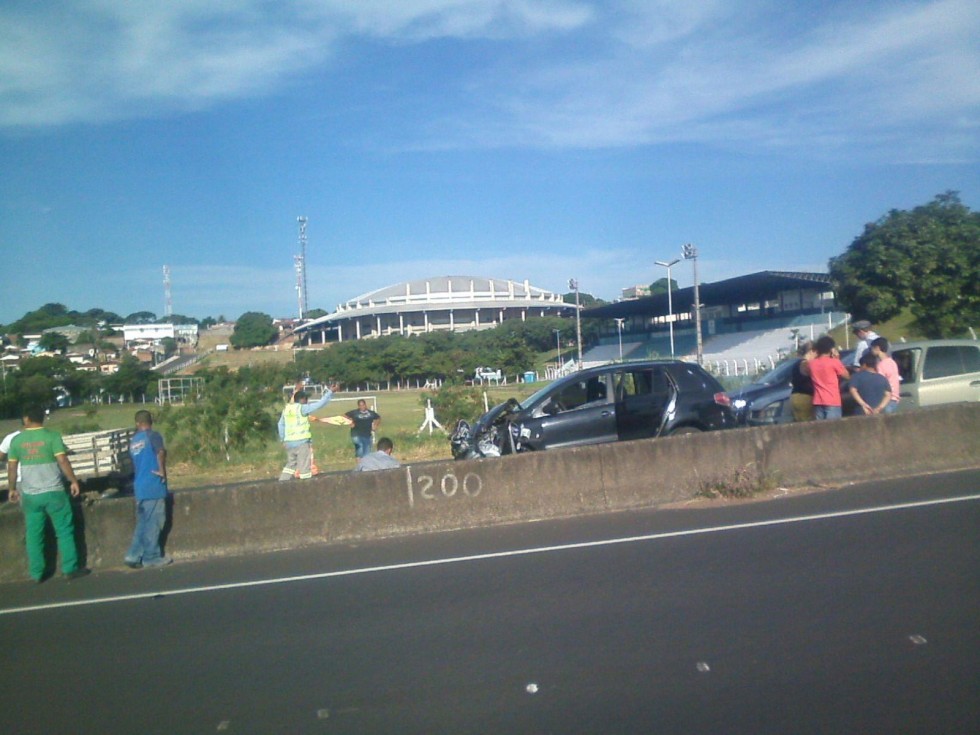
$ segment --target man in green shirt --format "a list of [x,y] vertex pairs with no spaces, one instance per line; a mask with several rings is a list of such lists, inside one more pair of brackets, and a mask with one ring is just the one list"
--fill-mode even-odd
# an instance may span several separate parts
[[23,431],[12,440],[8,457],[9,501],[20,502],[25,519],[26,545],[30,577],[38,583],[45,579],[44,537],[47,520],[51,521],[57,540],[62,572],[67,579],[75,579],[87,575],[90,570],[79,567],[74,537],[73,513],[70,499],[63,488],[62,475],[69,480],[71,496],[78,496],[81,488],[67,456],[67,450],[60,434],[43,427],[44,409],[31,407],[23,412]]

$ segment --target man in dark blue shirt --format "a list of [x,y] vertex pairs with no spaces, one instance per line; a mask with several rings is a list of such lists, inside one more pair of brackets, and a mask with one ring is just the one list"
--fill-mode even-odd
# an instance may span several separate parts
[[878,358],[869,350],[860,359],[859,363],[860,369],[849,378],[848,389],[856,404],[853,415],[871,415],[883,412],[891,400],[891,392],[890,385],[887,379],[876,372]]

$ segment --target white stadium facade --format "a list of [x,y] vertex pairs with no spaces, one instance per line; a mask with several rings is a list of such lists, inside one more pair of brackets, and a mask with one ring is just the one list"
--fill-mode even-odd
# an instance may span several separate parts
[[408,336],[437,331],[459,332],[491,328],[505,321],[515,319],[523,320],[548,316],[574,316],[576,306],[564,303],[560,295],[530,285],[528,281],[519,282],[510,280],[471,276],[443,276],[400,283],[370,292],[341,304],[333,313],[304,324],[296,329],[296,335],[305,345],[398,335]]

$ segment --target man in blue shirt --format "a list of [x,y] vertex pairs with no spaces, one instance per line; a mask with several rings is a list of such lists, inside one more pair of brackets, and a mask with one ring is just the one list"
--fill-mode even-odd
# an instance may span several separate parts
[[878,362],[878,357],[868,350],[860,359],[860,370],[851,377],[848,384],[850,393],[856,404],[853,415],[875,415],[883,412],[891,400],[891,391],[889,382],[885,377],[878,374],[876,370]]
[[130,452],[134,467],[134,491],[136,502],[136,524],[131,545],[124,559],[126,565],[132,568],[165,566],[172,563],[172,558],[161,553],[160,536],[166,522],[166,507],[169,494],[167,483],[166,452],[162,435],[152,429],[152,417],[149,411],[141,410],[135,414],[136,432],[130,440]]

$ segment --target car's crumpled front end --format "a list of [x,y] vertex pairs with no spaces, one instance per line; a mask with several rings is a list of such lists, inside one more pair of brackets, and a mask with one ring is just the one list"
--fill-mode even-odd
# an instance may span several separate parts
[[485,457],[495,457],[520,451],[519,429],[509,421],[514,415],[522,410],[521,404],[513,397],[493,408],[471,424],[462,419],[457,422],[450,436],[451,449],[453,457],[458,460]]

